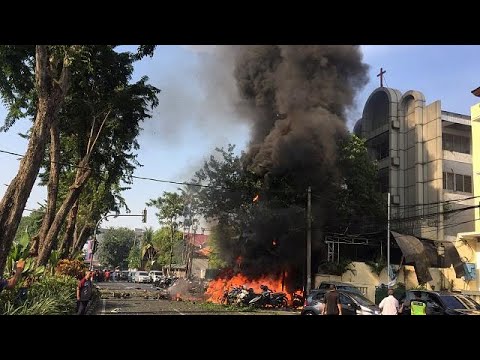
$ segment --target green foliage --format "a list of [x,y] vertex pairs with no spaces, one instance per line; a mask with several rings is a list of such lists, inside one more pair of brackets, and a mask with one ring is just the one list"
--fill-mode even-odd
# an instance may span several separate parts
[[23,302],[16,300],[18,288],[11,291],[3,291],[0,295],[0,314],[7,315],[65,315],[74,313],[76,305],[76,292],[77,280],[69,276],[44,276],[41,280],[32,284],[28,289],[27,299]]
[[378,257],[375,261],[366,261],[366,263],[370,268],[372,272],[378,276],[380,276],[381,273],[383,269],[387,267],[387,263],[386,259],[382,257]]
[[[349,134],[339,145],[339,156],[338,163],[341,173],[341,182],[338,186],[337,190],[332,194],[335,198],[336,207],[329,212],[328,226],[330,231],[344,232],[348,228],[350,232],[356,233],[374,231],[378,230],[377,228],[386,222],[386,203],[382,194],[376,191],[377,177],[378,172],[376,163],[370,160],[364,140],[359,138],[353,134]],[[366,227],[370,224],[373,224],[372,229]]]
[[[229,144],[226,150],[222,148],[215,148],[216,154],[210,156],[209,160],[205,162],[202,168],[196,172],[193,181],[195,183],[210,185],[210,187],[197,187],[198,204],[198,208],[205,217],[218,220],[222,222],[237,225],[241,222],[247,220],[255,205],[252,200],[260,191],[263,184],[259,177],[243,168],[241,157],[234,154],[235,145]],[[232,192],[231,188],[237,190]]]
[[179,224],[178,223],[179,218],[183,215],[184,206],[184,202],[182,196],[177,193],[168,192],[164,192],[162,196],[156,199],[152,199],[145,205],[155,207],[160,211],[156,215],[158,218],[160,224],[166,225],[170,227],[177,228]]
[[183,234],[179,231],[174,231],[173,236],[173,244],[172,241],[172,235],[170,227],[163,227],[160,229],[155,231],[153,235],[152,243],[157,251],[157,255],[156,260],[159,266],[166,266],[170,264],[170,259],[171,249],[173,246],[173,251],[172,264],[177,264],[181,263],[181,255],[183,248]]
[[34,74],[35,54],[35,45],[2,45],[0,48],[0,94],[4,103],[8,110],[4,125],[0,127],[0,131],[6,131],[13,125],[16,120],[28,116],[33,116],[36,106],[35,101],[35,88],[34,84],[35,80]]
[[126,268],[128,264],[128,257],[130,250],[132,247],[135,236],[135,232],[133,230],[126,228],[108,228],[103,234],[103,238],[99,245],[98,256],[101,263],[108,266]]
[[208,257],[208,267],[212,269],[220,269],[226,267],[228,264],[224,261],[220,255],[219,242],[222,235],[218,226],[215,226],[212,230],[208,239],[208,245],[211,250]]
[[44,210],[42,209],[33,211],[27,216],[23,216],[18,227],[14,242],[22,244],[24,246],[26,246],[32,237],[37,233],[40,228],[42,220],[44,215]]
[[138,245],[135,245],[131,247],[131,248],[128,255],[128,268],[133,269],[140,269],[141,267],[141,251]]
[[340,259],[339,263],[334,262],[324,261],[319,264],[318,272],[322,274],[327,274],[340,276],[348,271],[355,275],[356,270],[354,269],[355,265],[353,264],[351,260],[345,259]]

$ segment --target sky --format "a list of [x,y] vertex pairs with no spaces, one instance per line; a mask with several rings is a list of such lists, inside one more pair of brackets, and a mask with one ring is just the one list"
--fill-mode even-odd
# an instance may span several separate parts
[[[135,176],[182,182],[191,180],[193,174],[212,153],[216,147],[225,147],[228,143],[235,144],[237,153],[247,147],[249,136],[249,128],[246,121],[234,112],[225,95],[235,91],[230,68],[220,66],[213,68],[207,60],[215,53],[214,46],[169,46],[158,46],[153,58],[146,58],[135,64],[134,81],[146,74],[151,83],[162,90],[159,96],[159,106],[153,110],[151,119],[147,119],[142,125],[143,129],[138,139],[140,146],[137,159],[143,166],[135,170]],[[471,106],[479,101],[470,92],[480,85],[479,46],[361,45],[364,63],[369,64],[369,83],[358,93],[355,106],[347,113],[347,125],[351,130],[356,120],[360,118],[365,103],[372,91],[379,87],[378,73],[381,67],[385,70],[384,85],[401,91],[416,90],[423,93],[427,104],[440,99],[442,110],[469,115]],[[130,189],[123,193],[132,214],[140,214],[150,199],[158,198],[165,191],[177,191],[178,185],[135,179]],[[31,125],[30,120],[21,119],[7,132],[0,132],[0,150],[23,154],[27,147],[27,141],[17,134],[26,133]],[[160,228],[154,208],[148,208],[147,224],[143,224],[140,217],[123,217],[111,218],[101,224],[102,227],[123,226],[133,229],[146,227]],[[18,157],[0,153],[0,198],[4,193],[7,186],[17,173],[19,164]],[[39,186],[36,182],[25,209],[35,209],[46,200],[46,188]],[[0,103],[0,122],[4,120],[6,113],[5,107]],[[124,46],[120,50],[135,50],[134,46]]]

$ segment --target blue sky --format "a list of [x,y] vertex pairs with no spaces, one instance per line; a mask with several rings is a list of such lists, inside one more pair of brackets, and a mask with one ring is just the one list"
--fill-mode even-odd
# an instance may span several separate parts
[[[135,171],[134,175],[176,181],[188,181],[193,173],[212,152],[216,146],[224,146],[230,143],[236,144],[238,151],[244,149],[248,141],[249,129],[245,121],[236,115],[225,100],[225,93],[233,90],[228,68],[206,69],[205,57],[212,56],[211,47],[171,46],[158,46],[154,58],[147,58],[136,64],[134,78],[146,75],[150,78],[150,82],[162,90],[159,96],[159,107],[152,112],[153,117],[143,124],[143,130],[138,140],[140,147],[138,159],[144,166]],[[377,75],[381,66],[387,71],[385,75],[386,86],[402,91],[417,90],[424,94],[427,104],[441,99],[443,110],[467,114],[478,99],[469,92],[480,85],[480,67],[477,62],[480,57],[480,46],[446,46],[371,45],[362,47],[364,62],[370,65],[369,77],[370,81],[358,95],[355,107],[350,111],[347,121],[350,129],[360,116],[365,102],[371,92],[380,85]],[[175,191],[179,186],[135,179],[131,189],[125,192],[124,196],[132,212],[140,214],[148,200],[160,196],[163,191]],[[21,120],[6,133],[0,133],[0,149],[22,154],[26,151],[27,141],[16,134],[26,132],[31,124],[29,120]],[[15,156],[0,153],[2,168],[0,175],[0,197],[4,193],[6,186],[17,173],[19,162]],[[125,226],[131,228],[145,226],[137,217],[120,217],[104,222],[102,226]],[[27,209],[38,208],[38,203],[43,203],[46,197],[46,188],[35,186],[27,203]],[[150,208],[146,225],[158,228],[159,224],[154,215],[154,209]],[[0,104],[0,122],[5,118],[5,108]]]

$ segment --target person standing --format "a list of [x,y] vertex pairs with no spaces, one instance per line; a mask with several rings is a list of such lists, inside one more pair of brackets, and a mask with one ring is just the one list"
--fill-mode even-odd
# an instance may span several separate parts
[[425,301],[421,300],[421,293],[419,292],[414,292],[415,297],[416,298],[410,301],[410,305],[411,315],[426,315],[426,313],[427,305]]
[[12,277],[8,279],[4,279],[0,276],[0,292],[2,292],[4,288],[5,289],[13,289],[19,280],[20,278],[25,265],[25,260],[21,259],[17,262],[16,266],[15,275]]
[[77,298],[77,315],[85,315],[88,304],[91,299],[93,291],[93,285],[91,279],[91,272],[88,270],[86,270],[85,275],[78,283],[76,296]]
[[399,305],[399,304],[398,300],[394,297],[393,293],[394,293],[393,289],[388,289],[388,295],[380,302],[379,307],[381,310],[381,315],[398,315]]
[[326,293],[325,298],[325,304],[322,315],[342,315],[342,310],[341,306],[339,293],[336,290],[336,286],[333,284],[331,284],[328,292]]

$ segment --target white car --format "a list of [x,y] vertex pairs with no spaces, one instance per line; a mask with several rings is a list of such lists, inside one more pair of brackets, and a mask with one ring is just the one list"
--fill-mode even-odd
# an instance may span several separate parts
[[163,272],[161,271],[151,271],[150,270],[149,275],[151,279],[151,282],[160,281],[163,276]]
[[134,282],[139,283],[149,283],[151,280],[149,274],[145,271],[137,271],[135,275]]

